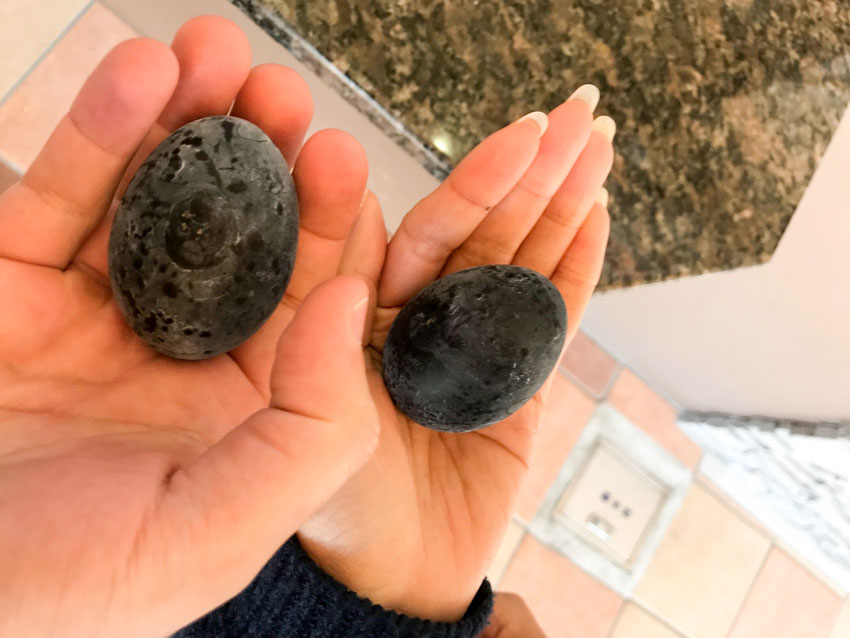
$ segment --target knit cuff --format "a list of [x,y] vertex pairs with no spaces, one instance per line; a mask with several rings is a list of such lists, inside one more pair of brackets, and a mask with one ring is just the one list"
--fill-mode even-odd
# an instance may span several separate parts
[[273,557],[249,586],[234,598],[175,634],[173,638],[279,638],[287,636],[303,638],[475,638],[485,627],[493,608],[493,593],[489,582],[485,579],[462,619],[453,623],[438,622],[412,617],[386,609],[356,594],[324,572],[304,551],[294,535]]

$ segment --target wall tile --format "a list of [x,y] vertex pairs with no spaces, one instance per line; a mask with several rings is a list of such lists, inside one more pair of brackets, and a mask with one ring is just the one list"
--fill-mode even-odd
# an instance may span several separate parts
[[527,533],[500,584],[500,590],[516,592],[524,598],[544,631],[549,637],[574,636],[584,638],[605,638],[614,621],[622,601],[620,597],[590,577],[568,560],[545,546]]
[[517,515],[529,522],[533,517],[550,485],[556,477],[563,463],[588,421],[595,407],[595,402],[563,376],[559,374],[555,376],[540,427],[535,439],[534,446],[529,464],[529,471],[524,481],[519,494],[516,509]]
[[596,397],[601,397],[607,388],[617,366],[617,361],[597,344],[583,331],[579,330],[560,362],[561,367],[565,370],[587,390]]
[[701,454],[701,448],[679,428],[676,421],[677,413],[676,409],[656,393],[630,370],[624,368],[618,376],[607,398],[613,405],[639,427],[691,469],[697,467]]
[[696,483],[690,490],[636,588],[634,598],[642,605],[683,633],[696,638],[722,638],[726,636],[770,547],[770,538],[752,528],[721,501]]
[[62,32],[84,8],[89,0],[1,0],[0,5],[0,100],[19,81]]
[[87,77],[109,50],[122,41],[135,36],[134,31],[102,5],[95,3],[54,47],[0,108],[0,155],[19,169],[26,170],[47,140],[52,131],[69,109],[77,93]]
[[838,595],[792,559],[784,552],[774,548],[770,553],[751,590],[729,638],[828,638],[841,611],[842,601]]
[[629,601],[624,606],[609,638],[683,638],[681,634],[669,628],[633,602]]

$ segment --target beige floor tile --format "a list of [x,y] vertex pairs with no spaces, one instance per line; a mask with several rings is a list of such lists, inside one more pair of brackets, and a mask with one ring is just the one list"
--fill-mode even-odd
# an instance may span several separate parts
[[525,527],[514,521],[511,521],[496,555],[493,560],[487,574],[488,578],[494,587],[496,587],[510,562],[525,533]]
[[696,484],[691,488],[635,590],[634,598],[642,605],[683,633],[694,638],[721,638],[726,636],[770,547],[770,538],[754,529],[706,489]]
[[656,393],[630,370],[622,369],[608,395],[608,400],[637,426],[642,429],[661,445],[691,469],[697,467],[701,454],[701,448],[678,427],[676,421],[677,413],[676,409]]
[[17,181],[19,177],[17,173],[0,160],[0,194]]
[[749,594],[729,638],[828,638],[841,611],[842,601],[838,595],[792,559],[784,552],[774,548],[770,553]]
[[560,362],[561,367],[577,380],[592,394],[597,397],[601,397],[606,390],[617,366],[617,361],[590,338],[587,334],[580,330],[573,339]]
[[629,601],[625,605],[609,638],[683,638],[681,634],[669,628],[633,602]]
[[551,638],[571,637],[592,638],[604,638],[612,625],[622,601],[620,597],[587,575],[570,561],[546,547],[528,533],[505,573],[499,589],[518,593],[525,599],[547,636]]
[[0,100],[17,83],[71,22],[77,17],[87,4],[88,0],[1,0],[0,5]]
[[831,631],[829,638],[850,638],[850,602],[845,602],[840,613],[839,617]]
[[587,423],[595,407],[595,402],[568,380],[560,374],[555,377],[535,442],[529,464],[529,471],[524,481],[519,494],[516,509],[517,514],[526,521],[530,521],[543,499],[550,485],[557,475],[562,465]]
[[95,3],[56,45],[0,108],[0,154],[13,165],[25,171],[38,153],[55,127],[68,110],[84,81],[107,52],[120,42],[136,35],[127,25],[102,5]]

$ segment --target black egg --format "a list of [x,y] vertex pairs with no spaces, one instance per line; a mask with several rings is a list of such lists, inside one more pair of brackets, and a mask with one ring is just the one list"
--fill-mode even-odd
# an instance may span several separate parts
[[109,273],[116,303],[134,332],[160,353],[180,359],[203,359],[228,351],[253,334],[276,308],[286,289],[295,259],[298,230],[298,207],[294,185],[283,157],[270,138],[252,123],[233,117],[207,117],[183,126],[161,143],[138,169],[117,210],[109,241]]
[[548,279],[535,271],[521,267],[498,265],[471,268],[453,273],[430,284],[404,306],[391,326],[383,352],[383,379],[396,406],[413,421],[436,430],[463,432],[478,429],[505,419],[525,404],[543,384],[557,363],[565,338],[567,326],[566,310],[560,293]]

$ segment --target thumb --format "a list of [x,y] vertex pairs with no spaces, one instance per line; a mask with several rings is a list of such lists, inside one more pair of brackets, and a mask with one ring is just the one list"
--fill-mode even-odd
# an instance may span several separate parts
[[377,412],[368,389],[361,340],[362,328],[368,308],[368,287],[354,277],[337,277],[316,288],[301,304],[296,315],[279,340],[271,381],[271,406],[256,413],[188,465],[171,476],[158,513],[174,519],[180,566],[189,590],[187,594],[198,602],[200,615],[244,588],[284,541],[364,463],[377,445],[378,429]]

